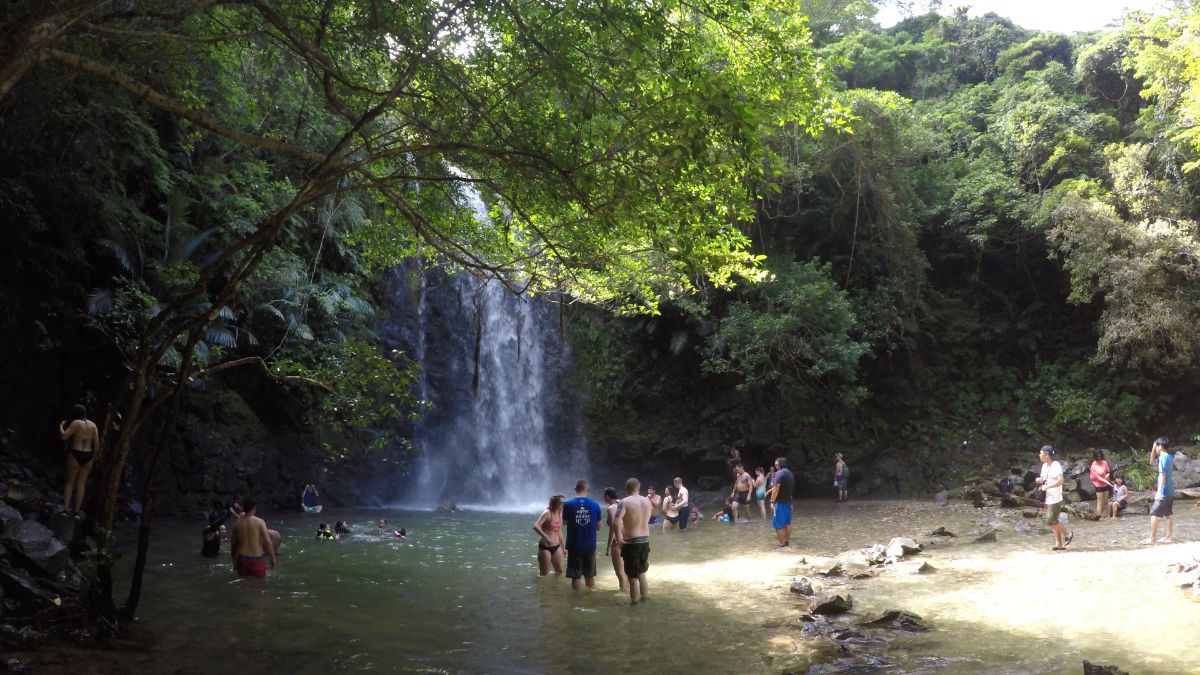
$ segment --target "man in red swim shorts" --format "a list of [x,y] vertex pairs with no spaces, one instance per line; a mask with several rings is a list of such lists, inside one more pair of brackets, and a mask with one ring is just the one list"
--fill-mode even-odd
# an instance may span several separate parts
[[234,526],[231,550],[235,570],[239,575],[263,578],[267,577],[268,561],[272,570],[276,565],[275,549],[271,542],[268,529],[264,521],[255,515],[256,503],[248,498],[243,504],[245,515]]

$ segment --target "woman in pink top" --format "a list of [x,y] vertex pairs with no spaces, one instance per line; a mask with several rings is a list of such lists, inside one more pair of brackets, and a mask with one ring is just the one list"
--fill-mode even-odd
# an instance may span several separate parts
[[1110,479],[1110,467],[1105,458],[1104,452],[1097,448],[1094,452],[1094,458],[1090,466],[1089,477],[1096,491],[1096,514],[1102,518],[1108,517],[1109,512],[1108,505],[1108,498],[1113,485]]
[[563,571],[564,552],[561,547],[563,543],[561,530],[562,524],[562,513],[565,496],[560,494],[551,497],[548,507],[538,518],[533,525],[533,530],[539,535],[538,552],[539,576],[546,576],[552,568],[556,575],[561,575]]

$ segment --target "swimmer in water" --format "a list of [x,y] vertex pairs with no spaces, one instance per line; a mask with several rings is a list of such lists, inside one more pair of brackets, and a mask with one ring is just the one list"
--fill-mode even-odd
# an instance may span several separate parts
[[327,523],[320,523],[316,533],[316,538],[319,540],[332,540],[336,537]]
[[404,527],[394,531],[393,536],[397,539],[401,540],[405,540],[407,536],[407,533]]
[[350,535],[350,530],[347,523],[344,521],[337,521],[334,528],[335,535],[341,536]]
[[388,527],[388,523],[386,519],[380,519],[377,524],[377,528],[381,534],[386,532]]

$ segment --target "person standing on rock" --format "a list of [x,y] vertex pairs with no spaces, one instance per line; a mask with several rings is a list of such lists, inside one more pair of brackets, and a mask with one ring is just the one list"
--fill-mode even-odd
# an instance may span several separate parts
[[1046,515],[1046,522],[1054,534],[1055,544],[1051,550],[1064,550],[1073,541],[1073,532],[1067,530],[1065,526],[1060,523],[1059,518],[1063,508],[1063,487],[1065,479],[1062,467],[1055,459],[1055,451],[1052,446],[1046,445],[1039,450],[1039,458],[1042,463],[1041,474],[1035,481],[1045,493]]
[[730,495],[733,513],[730,522],[737,522],[741,506],[745,506],[746,520],[750,520],[750,506],[753,490],[753,481],[749,473],[744,470],[743,464],[737,463],[734,469],[734,483]]
[[256,515],[256,504],[251,498],[243,502],[244,516],[235,523],[230,547],[235,571],[241,576],[248,576],[263,578],[267,576],[268,562],[272,570],[276,564],[276,551],[265,522]]
[[1107,517],[1109,512],[1108,505],[1109,496],[1113,488],[1110,466],[1106,460],[1102,449],[1094,449],[1094,458],[1089,467],[1089,478],[1096,492],[1096,502],[1095,513],[1101,518]]
[[[648,520],[651,508],[649,500],[640,494],[640,480],[632,476],[626,483],[627,496],[621,500],[618,512],[619,535],[621,543],[621,556],[625,573],[628,579],[631,604],[636,604],[647,597],[648,586],[646,575],[648,570],[650,549]],[[677,478],[675,483],[681,486],[681,480]]]
[[[1155,500],[1150,510],[1150,536],[1140,543],[1144,545],[1152,545],[1158,543],[1172,543],[1173,527],[1173,508],[1174,488],[1173,473],[1175,449],[1168,448],[1169,440],[1164,437],[1159,437],[1154,443],[1151,455],[1157,458],[1156,467],[1158,474],[1156,484]],[[1162,540],[1157,540],[1158,524],[1161,518],[1166,518],[1166,535]]]
[[100,445],[97,425],[87,418],[86,408],[80,403],[72,408],[73,418],[69,424],[64,419],[59,426],[60,436],[63,441],[69,442],[70,446],[66,460],[66,478],[63,494],[63,513],[79,512],[84,497],[87,480],[95,464],[93,460],[97,457]]
[[772,486],[768,493],[768,498],[772,501],[774,510],[772,520],[772,525],[776,532],[779,548],[790,546],[790,538],[794,485],[794,475],[787,467],[787,460],[783,457],[778,457],[773,465],[775,469]]
[[606,519],[609,531],[606,543],[606,550],[605,555],[611,557],[615,573],[618,579],[619,590],[624,591],[627,587],[627,578],[625,574],[621,554],[621,541],[619,535],[619,514],[620,506],[617,491],[612,487],[606,487],[603,493],[606,506]]
[[563,504],[563,520],[566,532],[566,576],[571,579],[572,590],[578,590],[580,577],[582,577],[588,589],[594,588],[594,579],[596,575],[596,542],[601,513],[600,505],[588,496],[591,486],[587,480],[580,479],[575,486],[575,497]]

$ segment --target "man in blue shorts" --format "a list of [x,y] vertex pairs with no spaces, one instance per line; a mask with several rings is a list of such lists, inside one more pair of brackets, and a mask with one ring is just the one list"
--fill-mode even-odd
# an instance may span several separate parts
[[583,577],[588,588],[594,588],[594,578],[596,574],[595,556],[597,545],[597,529],[600,521],[601,511],[599,504],[588,497],[590,486],[588,481],[582,479],[576,482],[575,491],[576,497],[563,503],[562,519],[566,529],[567,577],[571,579],[572,589],[577,590],[579,586],[579,578]]
[[779,542],[778,547],[782,548],[790,545],[790,538],[794,485],[794,476],[787,466],[787,459],[779,456],[774,463],[775,472],[772,479],[772,486],[768,493],[768,499],[774,503],[774,514],[772,518],[772,525],[775,530]]

